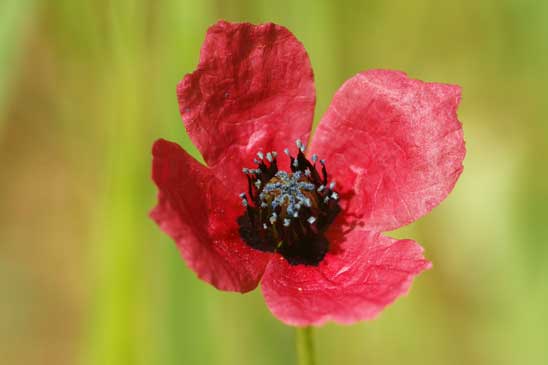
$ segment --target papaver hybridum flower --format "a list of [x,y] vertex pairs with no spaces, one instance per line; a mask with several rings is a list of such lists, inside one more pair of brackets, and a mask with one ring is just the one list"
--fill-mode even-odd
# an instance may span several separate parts
[[208,30],[197,69],[183,78],[177,89],[180,112],[189,135],[202,154],[207,166],[200,164],[176,143],[160,140],[153,146],[153,178],[159,190],[159,202],[151,214],[160,227],[174,239],[186,263],[203,280],[222,290],[244,292],[254,289],[260,283],[267,305],[277,318],[291,325],[317,325],[329,320],[346,323],[373,318],[387,305],[407,292],[414,276],[431,266],[415,241],[389,238],[381,233],[415,221],[441,202],[452,189],[461,172],[465,152],[461,125],[457,118],[460,90],[457,86],[412,80],[401,72],[381,70],[366,71],[351,78],[338,90],[309,142],[315,102],[313,74],[308,56],[300,42],[286,29],[278,25],[218,22]]

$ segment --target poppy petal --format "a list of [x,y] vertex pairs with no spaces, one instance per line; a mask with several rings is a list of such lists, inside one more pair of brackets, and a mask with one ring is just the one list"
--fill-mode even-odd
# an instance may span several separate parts
[[335,248],[333,252],[329,252],[319,266],[291,265],[283,258],[273,258],[266,268],[261,285],[267,305],[275,316],[286,324],[299,326],[320,325],[330,320],[341,323],[350,324],[360,320],[372,319],[386,306],[393,302],[398,297],[407,293],[414,277],[424,270],[430,268],[430,262],[424,259],[422,247],[411,240],[396,240],[374,232],[355,229],[344,235],[330,235],[329,240]]
[[177,88],[180,111],[189,136],[200,151],[209,167],[223,180],[236,181],[241,178],[241,167],[250,164],[258,151],[280,151],[298,138],[307,139],[311,128],[315,102],[315,93],[312,70],[308,56],[303,46],[286,28],[270,23],[256,26],[248,23],[230,23],[222,21],[209,28],[201,52],[199,65],[193,73],[186,75]]
[[412,222],[427,213],[441,202],[453,188],[463,169],[462,163],[465,153],[462,127],[457,117],[457,108],[460,101],[460,86],[424,82],[408,78],[405,73],[393,71],[375,70],[361,73],[347,81],[335,95],[313,138],[311,150],[327,160],[328,170],[350,197],[344,207],[347,212],[361,217],[366,229],[377,231],[391,230]]
[[153,178],[159,190],[159,202],[150,215],[164,231],[174,239],[181,254],[188,265],[201,279],[222,290],[244,292],[254,289],[261,277],[270,255],[250,248],[240,239],[236,219],[241,210],[238,206],[239,198],[226,194],[224,185],[205,167],[195,160],[177,144],[160,139],[153,145]]

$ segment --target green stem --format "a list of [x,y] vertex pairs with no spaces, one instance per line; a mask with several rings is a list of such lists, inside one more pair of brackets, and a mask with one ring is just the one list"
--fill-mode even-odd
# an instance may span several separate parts
[[296,330],[296,341],[298,360],[298,365],[314,365],[315,363],[314,351],[313,336],[313,327],[297,327]]

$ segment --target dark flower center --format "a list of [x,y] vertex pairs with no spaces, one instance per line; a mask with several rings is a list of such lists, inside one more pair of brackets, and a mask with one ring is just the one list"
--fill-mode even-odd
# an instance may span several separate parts
[[329,249],[329,243],[323,234],[339,212],[338,195],[334,190],[335,182],[328,183],[325,160],[318,161],[317,155],[313,155],[310,162],[304,155],[305,146],[297,139],[298,153],[296,157],[292,157],[288,149],[284,151],[290,159],[291,172],[278,170],[276,152],[258,153],[258,159],[254,160],[259,168],[253,169],[244,168],[243,172],[248,176],[248,193],[239,194],[246,212],[238,218],[240,235],[249,246],[262,251],[279,253],[291,264],[318,265]]

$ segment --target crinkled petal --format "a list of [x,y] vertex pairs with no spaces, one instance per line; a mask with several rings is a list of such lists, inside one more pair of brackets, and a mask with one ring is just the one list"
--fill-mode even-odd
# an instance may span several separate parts
[[431,265],[424,257],[422,248],[412,240],[397,240],[384,236],[379,233],[354,229],[344,236],[340,234],[331,234],[329,238],[334,251],[327,254],[319,266],[291,265],[283,258],[273,258],[267,266],[261,285],[267,305],[275,316],[286,324],[299,326],[320,325],[328,321],[350,324],[360,320],[372,319],[386,306],[393,302],[398,297],[407,293],[413,278]]
[[462,127],[457,118],[457,108],[460,101],[460,87],[410,79],[402,72],[375,70],[361,73],[347,81],[335,95],[313,138],[311,150],[326,159],[328,170],[341,186],[352,196],[343,204],[347,213],[358,215],[365,224],[364,228],[375,231],[384,231],[394,229],[418,219],[439,204],[453,188],[463,169],[462,163],[465,153]]
[[209,167],[223,180],[236,181],[241,178],[240,170],[244,166],[252,167],[253,156],[260,150],[266,152],[274,150],[278,152],[298,138],[307,139],[311,127],[315,102],[315,93],[312,71],[308,56],[303,46],[286,28],[270,23],[256,26],[248,23],[229,23],[222,20],[209,29],[202,47],[199,65],[193,73],[186,75],[177,88],[180,111],[189,135],[200,151]]
[[254,289],[258,284],[270,255],[252,249],[243,243],[238,234],[237,217],[243,210],[238,204],[239,198],[226,194],[225,187],[207,168],[197,162],[177,144],[160,139],[153,146],[153,178],[159,190],[159,202],[150,215],[163,230],[173,238],[186,263],[203,280],[222,290],[244,292]]

